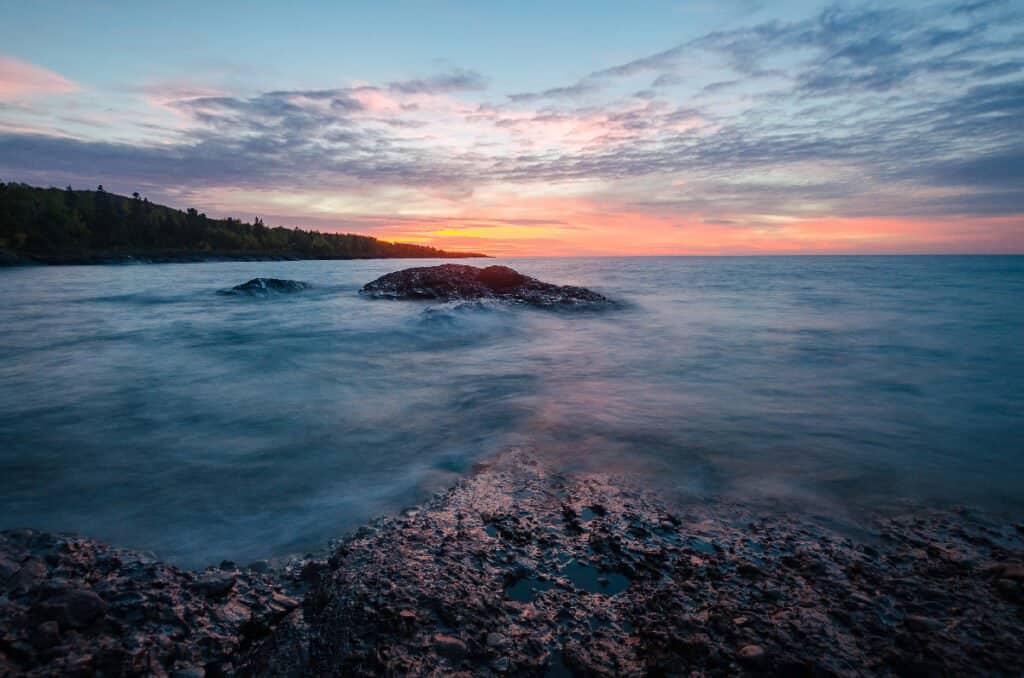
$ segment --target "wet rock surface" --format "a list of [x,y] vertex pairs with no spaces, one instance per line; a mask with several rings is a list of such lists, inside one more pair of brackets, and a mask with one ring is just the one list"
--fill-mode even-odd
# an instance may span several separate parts
[[0,676],[31,675],[153,675],[210,676],[234,674],[243,669],[248,652],[271,634],[283,619],[299,606],[299,601],[288,595],[279,583],[265,576],[242,571],[193,573],[164,564],[147,555],[109,547],[90,539],[20,530],[0,533]]
[[406,299],[428,299],[446,301],[497,299],[543,307],[566,306],[597,306],[611,304],[607,298],[586,288],[571,286],[561,286],[543,282],[503,266],[481,268],[465,265],[445,264],[439,266],[412,268],[387,274],[365,285],[360,293],[375,298]]
[[880,519],[868,544],[796,516],[761,517],[747,507],[725,503],[674,512],[648,493],[601,475],[566,476],[548,471],[524,451],[505,454],[431,504],[363,529],[343,543],[325,564],[304,603],[310,672],[321,675],[417,674],[530,675],[732,675],[740,673],[792,675],[1016,675],[1024,647],[1024,606],[1019,577],[1023,542],[1015,529],[966,514],[937,513],[902,519]]
[[265,296],[276,293],[293,293],[308,289],[312,287],[309,283],[285,279],[269,278],[256,278],[219,293],[230,295]]
[[289,592],[305,586],[301,609],[266,575],[225,570],[189,573],[82,540],[19,532],[4,534],[0,555],[0,672],[56,673],[109,660],[129,673],[153,670],[274,675],[1018,675],[1024,650],[1024,535],[1013,527],[967,512],[910,511],[905,518],[880,518],[857,539],[801,516],[759,512],[749,506],[722,501],[677,510],[624,480],[601,475],[554,473],[524,450],[512,450],[489,461],[446,493],[423,506],[373,523],[340,541],[329,554],[270,571]]

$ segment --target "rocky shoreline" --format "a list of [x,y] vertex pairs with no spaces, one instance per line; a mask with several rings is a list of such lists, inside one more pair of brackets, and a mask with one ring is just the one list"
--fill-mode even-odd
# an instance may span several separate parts
[[329,552],[262,572],[228,563],[197,574],[85,538],[13,530],[0,535],[0,675],[542,675],[1019,675],[1024,642],[1024,528],[966,511],[915,511],[905,517],[878,517],[869,536],[855,539],[800,515],[760,514],[749,506],[720,501],[677,510],[627,481],[598,474],[560,474],[548,468],[527,451],[513,449],[479,466],[472,475],[426,505],[374,522],[334,545]]

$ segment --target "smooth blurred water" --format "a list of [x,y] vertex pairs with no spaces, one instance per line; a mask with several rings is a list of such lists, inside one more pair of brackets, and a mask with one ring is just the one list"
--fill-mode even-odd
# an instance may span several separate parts
[[[586,258],[495,260],[547,281],[590,286],[627,304],[608,312],[555,312],[497,305],[452,305],[362,299],[356,293],[362,284],[394,269],[440,262],[382,260],[23,268],[0,270],[0,526],[83,532],[194,566],[229,558],[244,561],[315,547],[379,513],[394,510],[452,482],[476,460],[512,444],[531,444],[561,467],[628,471],[678,499],[724,496],[779,499],[812,512],[847,516],[910,499],[1020,511],[1024,502],[1024,257],[782,257],[774,258]],[[309,281],[315,289],[266,299],[227,297],[215,293],[259,275]]]

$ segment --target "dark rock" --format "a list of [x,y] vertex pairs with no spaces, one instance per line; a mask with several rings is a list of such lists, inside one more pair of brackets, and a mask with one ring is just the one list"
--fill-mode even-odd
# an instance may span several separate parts
[[761,666],[765,664],[767,657],[766,651],[759,645],[750,644],[742,647],[737,654],[739,662],[747,666]]
[[170,674],[170,678],[205,678],[206,672],[202,667],[188,667],[174,670]]
[[192,586],[195,590],[207,596],[216,598],[223,596],[229,592],[233,587],[236,580],[233,574],[221,572],[211,571],[196,578]]
[[1000,579],[995,582],[995,589],[1005,598],[1012,601],[1021,600],[1024,596],[1024,590],[1021,583],[1008,579]]
[[496,265],[482,268],[476,278],[488,288],[494,291],[503,291],[513,289],[526,283],[531,279],[508,267]]
[[26,590],[30,588],[42,579],[46,577],[47,573],[47,566],[43,559],[36,557],[31,557],[22,562],[17,572],[8,577],[7,584],[10,588],[17,590]]
[[309,283],[285,279],[269,278],[255,278],[244,283],[220,292],[222,294],[260,296],[268,296],[273,293],[293,293],[308,289],[312,287]]
[[20,530],[0,532],[0,560],[20,565],[17,573],[0,584],[0,675],[168,675],[185,670],[184,675],[231,675],[242,673],[250,652],[298,606],[298,601],[284,594],[273,580],[253,572],[235,581],[229,573],[213,572],[227,577],[213,585],[210,580],[155,561],[146,555],[110,547],[90,539]]
[[433,299],[445,301],[496,299],[544,307],[563,306],[586,306],[607,305],[611,303],[607,298],[586,288],[554,285],[523,275],[508,267],[493,266],[482,269],[465,265],[445,264],[439,266],[412,268],[387,274],[365,285],[360,293],[375,298],[406,299]]
[[40,624],[35,631],[30,637],[30,642],[37,650],[44,650],[60,644],[61,638],[58,622],[54,621],[48,621]]
[[920,632],[933,632],[941,629],[944,625],[939,621],[932,618],[920,615],[909,615],[904,618],[904,623],[910,630]]
[[106,602],[94,592],[89,590],[75,590],[64,594],[53,600],[48,602],[45,607],[49,609],[61,627],[82,629],[89,626],[106,612],[107,606]]
[[12,576],[20,570],[20,565],[4,557],[0,557],[0,583],[4,583]]
[[467,647],[465,643],[459,639],[454,637],[442,634],[435,634],[433,638],[433,646],[439,654],[450,659],[459,660],[463,658],[467,652]]
[[1010,564],[1001,564],[997,566],[994,573],[997,578],[1011,580],[1019,582],[1024,582],[1024,566],[1017,564],[1008,563]]

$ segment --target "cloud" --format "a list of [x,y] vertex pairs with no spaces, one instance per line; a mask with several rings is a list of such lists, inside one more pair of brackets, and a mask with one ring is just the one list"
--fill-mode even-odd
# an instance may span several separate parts
[[0,55],[0,101],[15,101],[55,94],[64,94],[74,92],[80,89],[78,84],[50,70],[6,56]]
[[[932,218],[954,215],[989,217],[1024,214],[1024,98],[1017,9],[1009,3],[963,2],[926,7],[833,6],[792,21],[770,21],[719,30],[537,92],[518,92],[480,104],[464,94],[483,91],[490,83],[475,70],[455,70],[415,79],[319,89],[286,89],[243,95],[179,86],[166,89],[160,105],[178,114],[182,124],[170,133],[153,128],[154,142],[143,144],[65,134],[39,134],[38,119],[0,136],[0,172],[4,177],[45,182],[156,188],[171,185],[180,191],[331,192],[344,197],[337,209],[372,220],[372,208],[417,213],[416,223],[472,212],[492,186],[505,186],[523,202],[578,191],[670,222],[745,229],[766,228],[762,215],[806,219],[814,216]],[[30,116],[30,112],[6,107],[0,116]],[[481,228],[486,221],[474,215],[466,227]]]
[[460,69],[456,69],[450,72],[436,75],[426,78],[392,82],[387,85],[387,89],[405,94],[434,94],[464,91],[477,91],[486,89],[488,85],[488,79],[476,71]]
[[552,88],[538,92],[530,92],[516,93],[508,95],[508,99],[516,103],[531,102],[546,99],[569,98],[573,98],[598,91],[599,85],[591,80],[582,80],[574,84],[566,86]]

